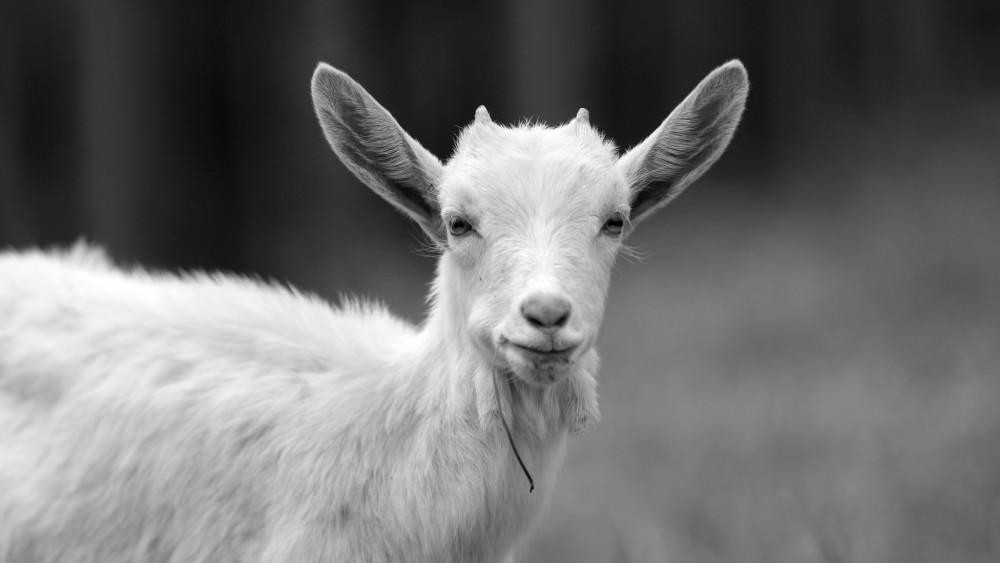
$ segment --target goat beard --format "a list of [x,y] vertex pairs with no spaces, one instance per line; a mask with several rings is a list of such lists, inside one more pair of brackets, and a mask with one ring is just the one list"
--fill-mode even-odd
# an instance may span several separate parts
[[525,382],[503,363],[499,344],[492,351],[490,362],[473,378],[479,419],[483,431],[507,440],[530,482],[530,474],[520,455],[519,447],[532,449],[563,431],[575,436],[597,422],[600,417],[596,390],[599,361],[595,350],[590,350],[579,359],[565,378],[554,384],[542,387]]
[[497,360],[500,350],[499,344],[495,349],[494,355],[490,370],[497,410],[495,411],[501,422],[511,448],[517,460],[529,483],[529,493],[534,492],[534,481],[529,471],[525,465],[518,451],[505,416],[503,410],[503,403],[500,392],[500,385],[498,381],[501,375],[500,371],[497,367]]

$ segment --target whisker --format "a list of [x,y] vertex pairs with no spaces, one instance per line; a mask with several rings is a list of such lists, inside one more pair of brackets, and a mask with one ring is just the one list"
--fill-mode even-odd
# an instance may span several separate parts
[[618,255],[631,263],[641,262],[646,256],[646,252],[637,247],[623,244],[618,247]]

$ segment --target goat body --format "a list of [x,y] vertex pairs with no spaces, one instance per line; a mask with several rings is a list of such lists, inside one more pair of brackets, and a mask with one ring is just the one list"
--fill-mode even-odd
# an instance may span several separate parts
[[[497,432],[483,432],[468,390],[455,379],[475,369],[458,347],[430,331],[418,332],[374,306],[349,305],[340,311],[315,298],[245,280],[202,276],[183,278],[117,270],[90,249],[78,247],[68,254],[10,254],[0,259],[0,351],[0,545],[8,549],[2,561],[352,561],[358,553],[375,560],[490,560],[526,525],[510,515],[528,514],[539,499],[529,494],[519,468],[511,466],[506,442]],[[555,465],[566,439],[556,431],[537,442],[524,442],[538,468]],[[553,477],[543,470],[539,485],[546,491]]]
[[[117,268],[99,250],[80,243],[67,251],[0,253],[0,562],[141,562],[499,561],[509,556],[552,491],[568,437],[597,419],[595,344],[614,256],[633,225],[671,199],[719,158],[736,126],[746,94],[746,74],[736,61],[714,71],[647,140],[622,156],[588,124],[585,110],[563,127],[494,125],[482,107],[445,166],[408,136],[370,95],[343,73],[321,63],[313,79],[313,97],[321,124],[334,151],[362,181],[418,222],[441,249],[430,314],[419,328],[396,319],[379,306],[350,302],[338,307],[288,288],[224,275],[178,275]],[[539,490],[532,494],[503,428],[503,419]]]

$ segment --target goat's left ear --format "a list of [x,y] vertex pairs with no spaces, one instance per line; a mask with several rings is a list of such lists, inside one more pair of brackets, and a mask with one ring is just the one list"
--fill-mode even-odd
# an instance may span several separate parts
[[629,185],[631,202],[630,223],[634,225],[668,203],[705,172],[721,156],[731,139],[742,115],[749,87],[747,74],[741,62],[734,59],[716,69],[706,77],[648,138],[622,156],[617,165],[624,174]]
[[439,159],[425,149],[402,129],[388,111],[383,107],[359,84],[346,74],[325,63],[319,63],[312,78],[312,94],[315,110],[326,138],[341,161],[366,185],[416,221],[436,241],[441,242],[444,236],[441,223],[437,191],[442,175],[442,165]]

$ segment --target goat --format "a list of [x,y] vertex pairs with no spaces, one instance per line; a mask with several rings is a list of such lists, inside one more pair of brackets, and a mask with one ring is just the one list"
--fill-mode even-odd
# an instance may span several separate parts
[[286,287],[221,274],[171,274],[117,268],[99,249],[81,243],[65,251],[7,251],[0,255],[0,560],[7,562],[492,562],[510,559],[553,488],[569,437],[598,420],[596,341],[613,263],[634,226],[673,199],[712,165],[728,145],[743,111],[748,85],[743,64],[733,60],[710,73],[648,138],[622,155],[590,125],[586,109],[561,126],[494,124],[483,106],[459,136],[453,157],[445,165],[416,142],[373,97],[345,73],[321,62],[312,79],[312,96],[322,130],[335,153],[361,181],[418,223],[440,251],[427,320],[418,328],[396,319],[380,306],[349,301],[339,307]]

